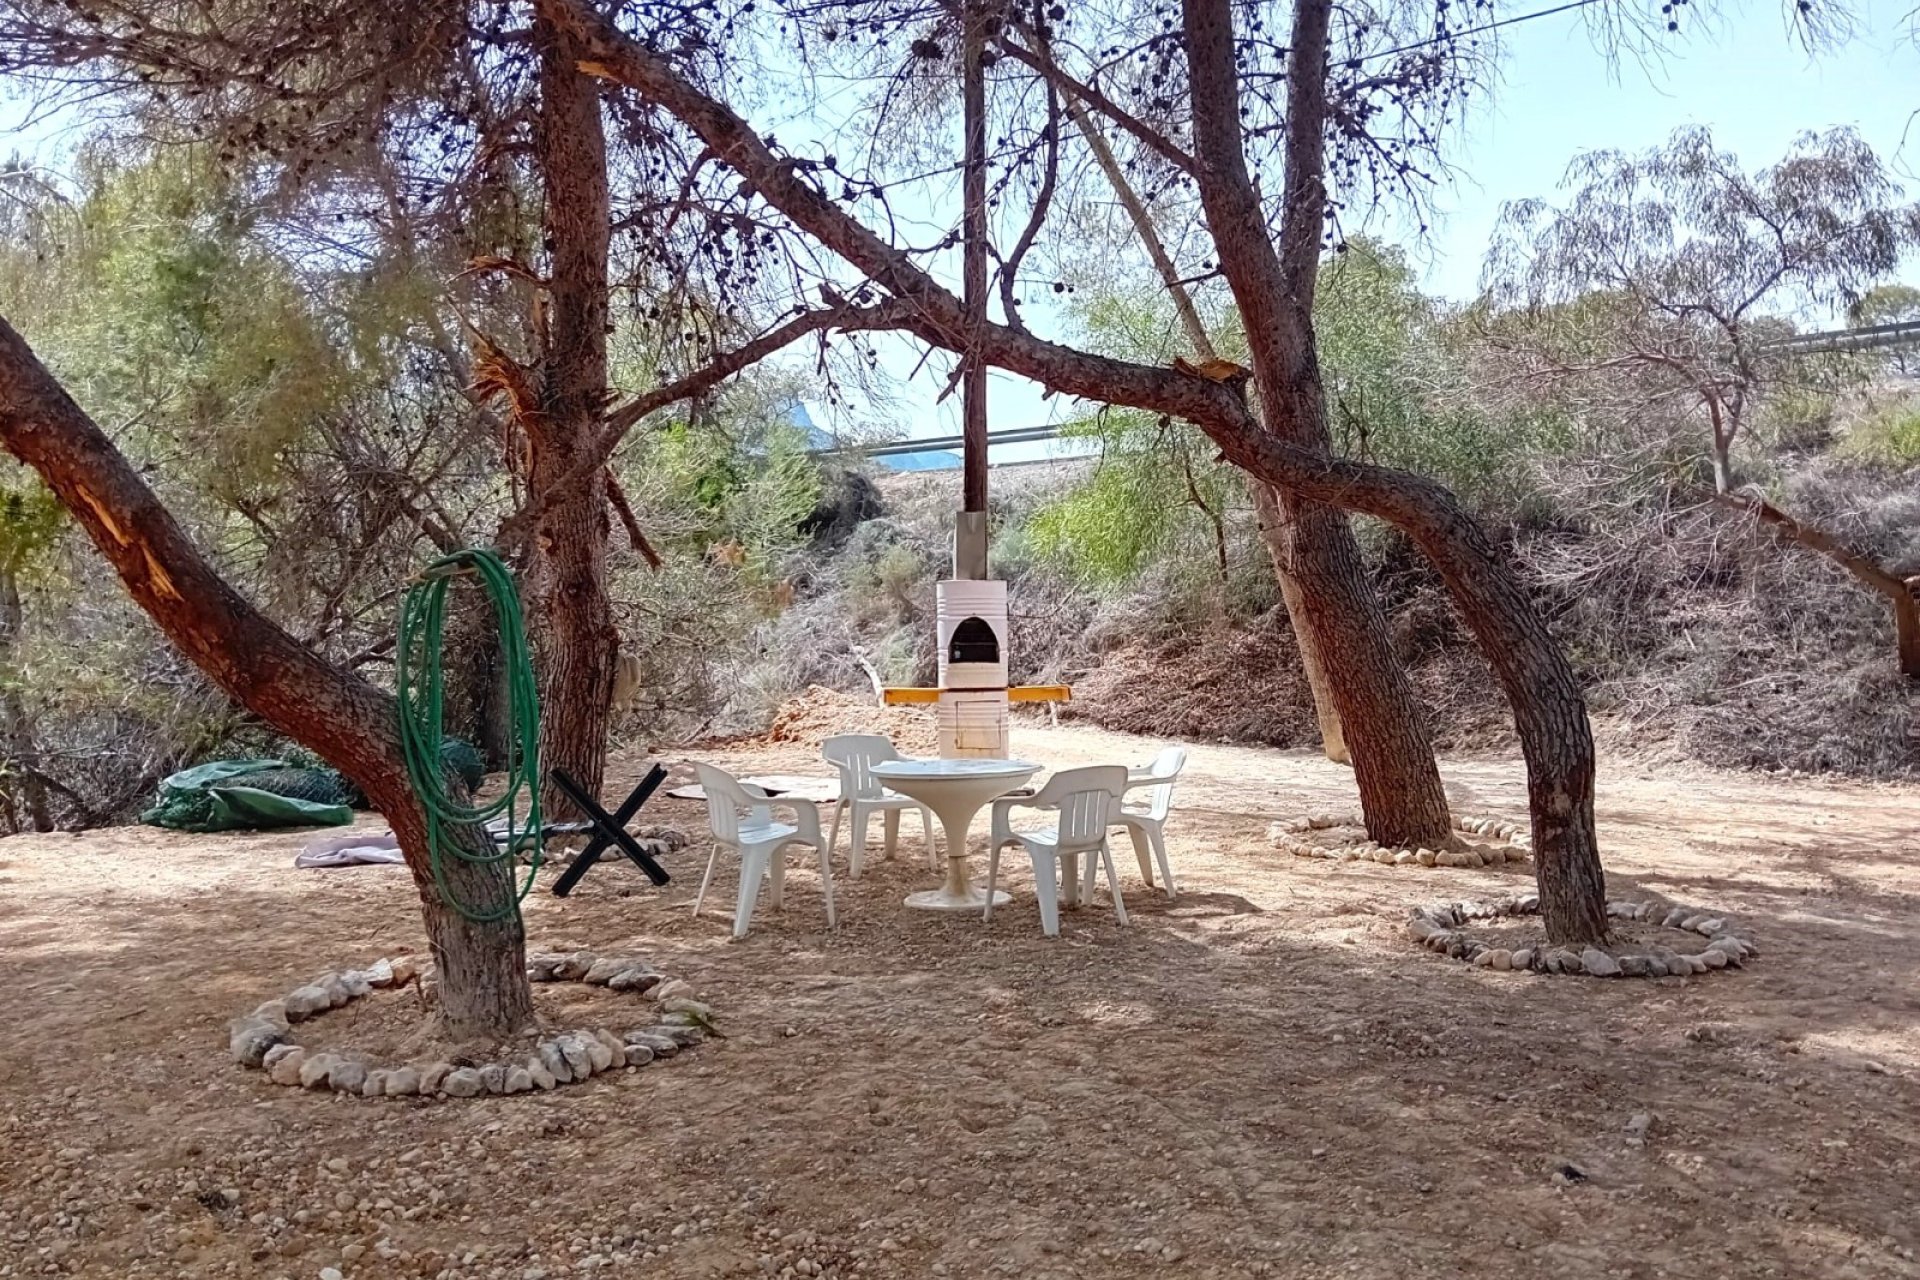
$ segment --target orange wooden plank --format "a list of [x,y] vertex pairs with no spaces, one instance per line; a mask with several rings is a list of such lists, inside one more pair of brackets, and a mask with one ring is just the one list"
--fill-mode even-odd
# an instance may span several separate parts
[[926,704],[938,702],[940,690],[933,688],[911,687],[891,687],[883,689],[883,703],[889,705]]
[[1008,690],[1009,700],[1013,702],[1035,702],[1066,701],[1070,700],[1071,690],[1069,686],[1059,685],[1035,686],[1013,687]]

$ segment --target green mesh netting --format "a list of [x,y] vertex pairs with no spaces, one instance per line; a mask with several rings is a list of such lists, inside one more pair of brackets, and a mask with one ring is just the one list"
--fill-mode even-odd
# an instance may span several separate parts
[[460,779],[469,792],[477,791],[484,781],[486,773],[484,759],[475,747],[459,739],[449,737],[442,740],[440,755],[442,766]]
[[[167,777],[159,786],[153,805],[140,816],[145,824],[178,830],[204,832],[281,827],[348,825],[354,809],[368,807],[364,793],[336,770],[323,766],[306,766],[271,757],[210,761]],[[484,782],[484,761],[476,749],[461,740],[448,738],[442,746],[443,765],[473,790]],[[310,758],[302,751],[295,759]]]

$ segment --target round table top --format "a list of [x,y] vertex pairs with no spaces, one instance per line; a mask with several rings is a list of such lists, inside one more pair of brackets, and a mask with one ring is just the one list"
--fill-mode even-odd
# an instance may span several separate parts
[[917,759],[876,762],[872,767],[873,775],[885,779],[952,779],[1030,776],[1042,767],[1035,763],[1005,759],[961,758],[957,759]]

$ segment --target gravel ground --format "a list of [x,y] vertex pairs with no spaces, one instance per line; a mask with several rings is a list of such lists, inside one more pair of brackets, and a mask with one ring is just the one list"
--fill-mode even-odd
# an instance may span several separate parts
[[[1528,882],[1524,869],[1425,870],[1297,859],[1266,847],[1268,821],[1355,805],[1350,774],[1304,753],[1197,747],[1168,832],[1180,898],[1150,894],[1122,855],[1132,927],[1118,925],[1102,892],[1044,940],[1018,853],[1008,859],[1015,901],[991,922],[907,912],[900,898],[933,882],[913,820],[895,862],[873,855],[857,884],[836,859],[840,929],[827,931],[813,861],[795,853],[783,912],[762,911],[745,942],[727,941],[734,878],[723,872],[702,918],[689,915],[705,843],[669,855],[675,883],[656,892],[628,865],[604,864],[566,901],[539,892],[526,912],[534,948],[642,954],[694,985],[726,1034],[674,1058],[547,1093],[469,1101],[363,1100],[276,1087],[228,1060],[225,1021],[327,969],[426,949],[403,870],[293,871],[302,834],[187,836],[144,829],[0,840],[0,1276],[486,1277],[637,1276],[1916,1277],[1919,1138],[1920,790],[1605,764],[1599,814],[1612,891],[1722,912],[1764,948],[1749,969],[1657,982],[1534,977],[1478,970],[1416,949],[1403,928],[1412,904],[1511,892]],[[1015,750],[1050,765],[1148,758],[1155,743],[1094,730],[1021,723]],[[1460,812],[1519,817],[1522,773],[1510,760],[1451,760],[1445,774]],[[819,771],[806,741],[717,748],[705,758],[751,770]],[[666,800],[646,816],[697,827],[697,805]]]

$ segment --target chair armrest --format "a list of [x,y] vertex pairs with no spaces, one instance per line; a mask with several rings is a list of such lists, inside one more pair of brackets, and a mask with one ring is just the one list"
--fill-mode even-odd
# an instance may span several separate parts
[[796,826],[803,836],[810,836],[812,844],[819,845],[822,839],[818,806],[813,800],[794,798],[776,798],[771,801],[772,807],[792,809]]

